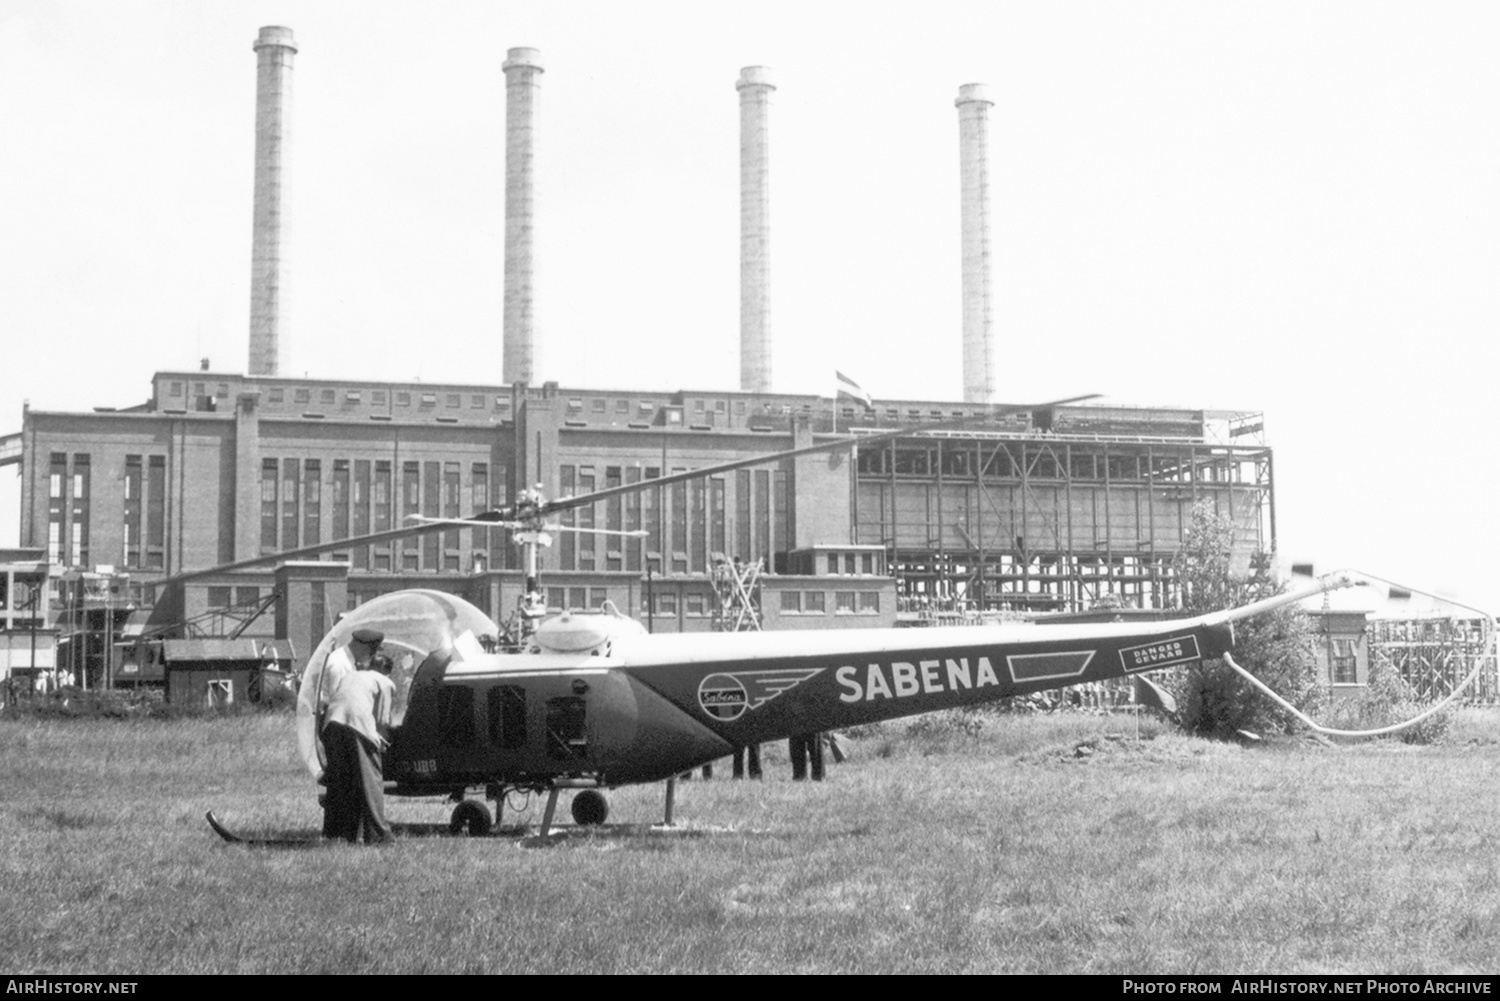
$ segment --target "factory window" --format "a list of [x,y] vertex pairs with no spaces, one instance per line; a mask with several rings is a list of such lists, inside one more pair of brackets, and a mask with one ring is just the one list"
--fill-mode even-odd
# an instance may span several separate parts
[[261,479],[261,548],[263,553],[275,552],[277,546],[277,490],[279,475],[279,461],[273,458],[263,460]]
[[[370,460],[354,460],[353,473],[349,480],[348,492],[350,500],[349,519],[346,530],[340,538],[368,534],[370,530],[371,466]],[[361,570],[369,569],[369,547],[360,546],[351,553],[351,568]],[[335,471],[336,491],[339,473],[336,464]]]
[[346,392],[345,399],[347,403],[359,403],[361,400],[361,392],[357,390],[351,390]]
[[217,391],[216,395],[220,397],[227,397],[228,393],[228,383],[219,383],[217,386]]
[[684,595],[684,615],[691,617],[703,617],[709,614],[707,596],[699,591]]
[[854,591],[836,591],[835,596],[835,614],[839,615],[854,614],[856,606],[856,596]]
[[840,572],[840,566],[839,555],[836,553],[830,553],[826,555],[827,565],[827,573],[834,576]]
[[[687,573],[688,525],[687,488],[686,482],[678,482],[671,485],[669,493],[670,513],[670,545],[672,552],[672,573]],[[684,468],[678,467],[673,470],[673,474],[685,472]]]
[[305,463],[303,482],[303,545],[315,545],[321,542],[321,460],[309,459]]
[[638,405],[638,410],[642,413],[651,413],[654,409],[654,403],[647,401],[641,401]]
[[[594,570],[596,566],[596,542],[598,537],[590,532],[580,533],[578,540],[578,570]],[[576,489],[578,497],[596,492],[596,475],[592,466],[579,466]],[[595,527],[595,517],[596,509],[594,505],[587,505],[576,509],[577,519],[576,523],[580,528],[591,529]]]
[[691,507],[689,523],[689,550],[691,562],[691,570],[695,572],[707,572],[707,541],[705,535],[707,496],[707,485],[703,479],[696,479],[690,482],[689,494]]
[[127,455],[125,460],[123,545],[124,563],[127,567],[140,566],[142,511],[141,501],[144,483],[142,457],[138,455]]
[[799,614],[802,610],[802,592],[789,590],[780,592],[780,609],[783,614]]
[[[375,464],[374,478],[369,491],[369,495],[372,511],[372,531],[379,532],[389,530],[392,526],[393,464],[387,460],[377,460]],[[374,550],[372,568],[379,571],[388,571],[393,568],[390,549],[388,544]],[[361,506],[356,498],[356,535],[363,534],[358,531]],[[356,474],[360,473],[360,463],[356,463]]]
[[260,600],[260,591],[258,587],[235,587],[235,593],[234,602],[236,606],[252,606],[258,604]]
[[193,395],[199,397],[206,395],[206,385],[202,382],[195,382],[193,385]]
[[434,393],[422,393],[420,400],[421,406],[426,407],[436,406],[438,396]]
[[183,383],[179,381],[174,381],[169,384],[169,395],[175,397],[180,397],[183,393]]
[[[460,464],[456,462],[445,462],[443,466],[442,500],[444,517],[457,518],[461,516],[460,503],[461,486],[460,479]],[[443,570],[456,571],[460,569],[459,541],[460,532],[456,530],[443,533]]]
[[[422,490],[422,513],[430,517],[441,515],[440,507],[442,491],[441,466],[438,462],[429,461],[424,464],[425,481]],[[436,534],[429,534],[422,538],[423,568],[429,571],[439,569],[439,559],[440,537]]]
[[303,404],[310,402],[311,398],[311,391],[307,388],[296,388],[294,391],[294,403]]
[[411,406],[411,394],[408,392],[397,392],[395,395],[395,405],[403,407]]
[[820,591],[809,591],[803,593],[802,610],[804,614],[826,614],[827,610],[826,599],[826,592]]
[[484,409],[485,405],[485,397],[481,394],[475,394],[471,396],[471,409]]
[[461,405],[461,394],[457,393],[450,393],[446,395],[446,406],[449,408],[459,408]]
[[284,459],[282,467],[281,496],[282,513],[281,532],[281,548],[296,548],[299,544],[300,462],[296,459]]
[[705,402],[700,399],[694,401],[694,412],[700,414],[705,411]]
[[583,408],[583,403],[581,399],[577,398],[573,398],[568,401],[567,407],[570,412],[581,411]]
[[863,553],[861,556],[861,572],[866,575],[871,575],[875,573],[874,564],[874,553]]
[[72,528],[71,546],[72,562],[76,566],[85,566],[89,561],[89,454],[81,453],[74,456],[74,528]]
[[[624,531],[639,531],[642,526],[642,496],[638,490],[623,498]],[[641,559],[644,546],[640,539],[630,539],[625,541],[625,570],[638,573],[642,567]],[[637,466],[624,468],[624,483],[629,484],[640,483],[643,471]]]
[[715,477],[710,481],[709,514],[709,551],[723,554],[727,547],[726,503],[726,480],[722,477]]
[[668,591],[657,595],[657,615],[676,616],[678,612],[678,597],[676,593]]
[[349,537],[350,466],[348,459],[340,459],[333,462],[332,499],[332,532],[331,539],[335,541]]
[[605,413],[607,406],[607,401],[601,398],[602,399],[593,399],[591,402],[591,410],[595,413]]
[[510,402],[508,398],[497,396],[495,398],[495,408],[498,410],[509,410],[510,406]]
[[228,586],[208,586],[207,591],[207,608],[212,609],[224,609],[230,607],[232,600],[232,589]]
[[615,403],[615,411],[618,413],[629,413],[629,400],[617,400]]
[[320,403],[330,405],[336,403],[336,391],[330,388],[320,389]]
[[734,412],[741,415],[745,414],[747,410],[747,405],[745,401],[739,400],[740,401],[735,401]]
[[145,495],[146,515],[146,544],[145,567],[160,570],[165,564],[165,533],[166,465],[165,456],[149,456]]
[[271,403],[282,403],[284,398],[284,393],[283,389],[278,387],[269,389],[268,394],[268,401]]
[[387,405],[387,391],[381,390],[371,390],[372,405],[379,406],[383,406]]
[[879,602],[880,596],[878,592],[860,592],[858,596],[859,608],[860,614],[879,614]]

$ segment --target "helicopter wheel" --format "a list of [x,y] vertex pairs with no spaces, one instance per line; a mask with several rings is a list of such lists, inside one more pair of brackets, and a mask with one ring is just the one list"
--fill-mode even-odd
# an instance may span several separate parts
[[602,825],[608,817],[609,807],[607,798],[602,791],[587,789],[576,794],[572,801],[571,810],[574,821],[581,826],[593,826]]
[[453,834],[465,833],[472,837],[480,837],[488,835],[491,831],[493,824],[489,811],[483,804],[475,800],[464,800],[456,805],[450,818],[449,831]]

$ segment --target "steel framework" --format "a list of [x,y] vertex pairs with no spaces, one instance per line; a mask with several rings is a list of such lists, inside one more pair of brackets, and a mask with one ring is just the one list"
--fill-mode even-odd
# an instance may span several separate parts
[[1177,597],[1172,563],[1195,505],[1205,502],[1237,525],[1236,556],[1247,565],[1254,553],[1275,549],[1272,451],[1264,445],[1237,445],[1168,437],[953,432],[947,435],[898,441],[859,453],[852,496],[856,542],[884,544],[900,584],[903,609],[1078,609],[1110,593],[1142,607],[1172,607]]

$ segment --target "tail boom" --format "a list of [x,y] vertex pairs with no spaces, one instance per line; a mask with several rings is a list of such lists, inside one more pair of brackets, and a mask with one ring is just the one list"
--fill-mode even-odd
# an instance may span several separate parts
[[[737,655],[723,656],[730,636],[713,636],[720,657],[692,659],[690,637],[642,638],[677,641],[645,644],[624,654],[633,678],[664,696],[732,744],[741,745],[940,710],[982,704],[1009,697],[1195,663],[1218,657],[1233,647],[1232,624],[1203,618],[1130,625],[1054,626],[1030,625],[809,633],[745,634],[734,637]],[[692,662],[667,662],[675,654]]]

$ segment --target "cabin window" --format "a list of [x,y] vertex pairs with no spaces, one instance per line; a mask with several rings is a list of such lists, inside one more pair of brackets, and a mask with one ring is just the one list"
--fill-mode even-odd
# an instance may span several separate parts
[[586,702],[582,696],[564,696],[547,700],[546,707],[547,747],[549,757],[556,760],[580,760],[587,756],[586,722]]
[[471,747],[475,743],[474,690],[463,687],[446,687],[441,690],[439,705],[439,738],[441,746],[454,748]]
[[526,738],[526,697],[524,687],[503,685],[491,688],[488,694],[488,716],[490,741],[494,745],[504,749],[517,749],[525,746]]

